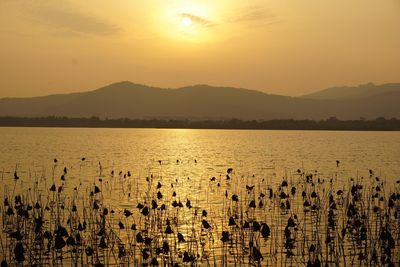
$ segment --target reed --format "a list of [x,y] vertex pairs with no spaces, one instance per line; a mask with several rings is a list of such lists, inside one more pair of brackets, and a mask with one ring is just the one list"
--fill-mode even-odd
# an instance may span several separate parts
[[[77,169],[77,178],[69,173],[74,166],[61,168],[55,159],[49,178],[43,173],[26,172],[23,176],[20,165],[8,174],[3,170],[1,175],[3,180],[12,179],[12,189],[7,185],[3,187],[1,209],[1,233],[0,243],[2,266],[115,266],[170,266],[193,265],[220,266],[244,265],[259,266],[343,266],[347,265],[384,266],[398,266],[400,262],[400,183],[390,185],[371,171],[368,177],[340,178],[338,172],[329,176],[307,171],[302,168],[292,172],[288,170],[283,178],[242,175],[230,168],[215,177],[194,179],[179,171],[175,174],[162,172],[165,162],[157,160],[146,175],[104,167],[99,163],[94,177],[86,185],[83,169],[92,167],[83,158]],[[175,163],[177,168],[189,163],[180,160]]]

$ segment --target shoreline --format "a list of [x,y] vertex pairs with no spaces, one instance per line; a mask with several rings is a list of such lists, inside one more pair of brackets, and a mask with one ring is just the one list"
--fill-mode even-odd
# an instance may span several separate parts
[[400,129],[329,129],[317,128],[313,129],[303,128],[295,128],[297,129],[289,128],[205,128],[183,127],[118,127],[96,126],[45,126],[47,125],[39,126],[31,126],[27,125],[23,126],[16,126],[0,125],[0,128],[52,128],[56,129],[58,128],[81,129],[141,129],[176,130],[228,130],[237,131],[241,130],[256,131],[312,131],[335,132],[399,132]]
[[393,118],[389,120],[382,117],[375,120],[340,120],[333,117],[326,120],[296,120],[292,119],[272,120],[241,120],[237,119],[217,120],[199,120],[177,119],[128,119],[124,118],[114,119],[101,119],[96,117],[86,118],[50,117],[0,117],[0,127],[19,127],[58,128],[102,128],[141,129],[198,129],[221,130],[295,130],[318,131],[400,131],[400,120]]

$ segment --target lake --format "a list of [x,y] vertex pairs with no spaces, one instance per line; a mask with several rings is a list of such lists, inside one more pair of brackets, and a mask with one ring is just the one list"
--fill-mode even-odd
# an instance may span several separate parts
[[[329,195],[335,195],[335,200],[345,211],[353,194],[350,190],[353,182],[371,188],[381,181],[385,181],[381,196],[387,199],[391,193],[400,191],[397,182],[400,177],[400,132],[294,131],[216,130],[162,129],[99,129],[57,128],[0,128],[0,175],[3,185],[0,196],[11,198],[18,194],[25,195],[24,201],[40,200],[41,206],[48,205],[51,212],[50,217],[57,213],[60,224],[72,218],[67,211],[60,219],[55,207],[61,204],[63,210],[76,202],[83,212],[73,219],[77,222],[86,216],[101,216],[97,214],[84,215],[89,203],[98,202],[101,208],[107,207],[115,212],[111,216],[110,229],[118,229],[117,223],[122,221],[125,225],[138,224],[138,230],[156,240],[150,245],[138,244],[137,233],[133,234],[119,227],[118,237],[129,253],[121,258],[109,254],[86,257],[85,262],[109,264],[125,260],[121,263],[149,264],[154,257],[160,263],[184,262],[186,252],[186,262],[195,262],[200,265],[230,264],[294,265],[316,260],[309,255],[304,256],[304,248],[314,244],[321,247],[317,258],[327,263],[333,263],[337,254],[345,255],[340,263],[358,262],[357,253],[361,248],[348,240],[342,239],[345,248],[328,253],[328,246],[320,245],[318,236],[327,231],[327,218],[314,229],[315,218],[304,211],[304,201],[307,197],[312,201],[318,199],[317,207],[327,207]],[[252,226],[258,220],[269,225],[271,232],[270,237],[263,239],[242,228],[246,221]],[[174,234],[181,232],[187,241],[181,243],[161,232],[169,222],[172,226]],[[286,222],[296,214],[296,237],[293,231],[285,238]],[[147,217],[137,205],[151,206],[152,200],[158,202]],[[168,252],[157,253],[155,242],[161,247],[166,241],[171,247]],[[53,184],[63,189],[58,198],[48,190]],[[370,201],[371,191],[364,190],[357,201]],[[397,246],[391,256],[391,261],[399,261],[398,237]],[[225,242],[220,242],[222,231],[230,232],[231,237]],[[64,262],[74,261],[74,252],[64,254]],[[398,217],[379,222],[383,225],[400,222]],[[346,201],[333,193],[342,188],[347,197]],[[184,211],[178,212],[179,207],[168,205],[174,201],[182,202]],[[379,236],[379,226],[369,228],[369,234]],[[101,197],[97,200],[98,194],[90,194],[95,184],[100,190]],[[52,263],[63,260],[49,256],[43,262]],[[14,227],[3,215],[3,228]],[[298,195],[289,196],[292,187],[297,187]],[[337,214],[337,220],[346,222],[344,214]],[[258,249],[263,256],[262,260],[256,258],[257,252],[254,248]],[[209,229],[201,222],[206,219],[211,224]],[[132,216],[124,216],[124,210],[132,211]],[[247,205],[254,200],[257,204],[257,208]],[[108,235],[107,240],[110,244],[116,241]],[[371,261],[372,253],[366,255],[366,261]],[[270,188],[275,194],[267,199]],[[201,216],[202,210],[207,210],[208,216]],[[233,195],[239,196],[239,201],[233,201]],[[160,210],[161,203],[166,204],[165,210]],[[144,250],[150,255],[148,259],[144,258]],[[278,197],[284,191],[288,197]],[[310,196],[315,191],[319,198]],[[286,207],[288,198],[292,207]],[[340,237],[332,234],[339,243]],[[321,211],[318,216],[328,216]],[[229,221],[231,217],[235,220],[235,224]],[[292,239],[292,245],[285,244]]]
[[[336,160],[340,160],[340,171],[349,176],[365,175],[370,168],[380,175],[390,179],[400,178],[400,132],[394,132],[288,131],[218,130],[154,129],[81,129],[59,128],[0,128],[0,168],[13,172],[16,165],[22,171],[37,167],[49,169],[53,163],[53,159],[57,158],[62,165],[75,166],[81,163],[81,158],[86,157],[86,165],[95,166],[100,162],[105,167],[141,172],[159,168],[158,160],[162,160],[162,170],[173,175],[177,171],[190,173],[198,178],[206,178],[225,171],[227,167],[232,167],[241,173],[263,175],[264,170],[274,166],[279,174],[285,169],[289,172],[302,168],[308,170],[318,169],[328,175],[337,171]],[[177,169],[176,159],[181,163]]]

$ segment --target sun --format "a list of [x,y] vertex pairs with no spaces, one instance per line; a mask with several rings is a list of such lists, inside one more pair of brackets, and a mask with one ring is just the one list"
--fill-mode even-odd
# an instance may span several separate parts
[[[168,37],[177,41],[188,41],[194,43],[204,42],[211,40],[212,35],[215,23],[215,14],[212,10],[213,5],[207,5],[202,2],[187,1],[183,2],[179,2],[179,5],[166,5],[160,8],[162,13],[156,14],[154,20],[157,24],[157,27],[163,35]],[[161,20],[164,23],[160,23]]]
[[190,17],[186,16],[184,16],[181,21],[181,25],[186,28],[190,26],[191,26],[192,22],[192,19]]

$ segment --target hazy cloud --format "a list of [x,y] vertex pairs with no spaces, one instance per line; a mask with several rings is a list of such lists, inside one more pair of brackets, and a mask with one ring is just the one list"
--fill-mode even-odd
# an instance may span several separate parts
[[211,27],[216,25],[213,22],[202,17],[197,16],[193,14],[187,13],[181,13],[178,15],[182,18],[186,18],[185,17],[189,18],[192,22],[198,25],[205,27]]
[[51,26],[61,28],[65,30],[70,31],[74,33],[89,34],[100,35],[109,35],[114,33],[120,30],[115,25],[111,24],[106,21],[99,18],[74,11],[70,10],[64,10],[52,7],[42,7],[34,12],[35,17],[36,17],[45,23]]
[[108,35],[116,33],[120,30],[117,26],[97,16],[81,11],[78,7],[67,1],[39,1],[18,1],[14,2],[16,8],[20,10],[25,14],[25,18],[32,20],[37,23],[44,25],[52,30],[53,35],[62,36],[100,35]]
[[263,6],[252,6],[237,11],[234,15],[230,16],[227,21],[231,23],[242,23],[246,24],[250,26],[262,26],[280,23],[279,19],[278,18],[275,14],[265,7]]

